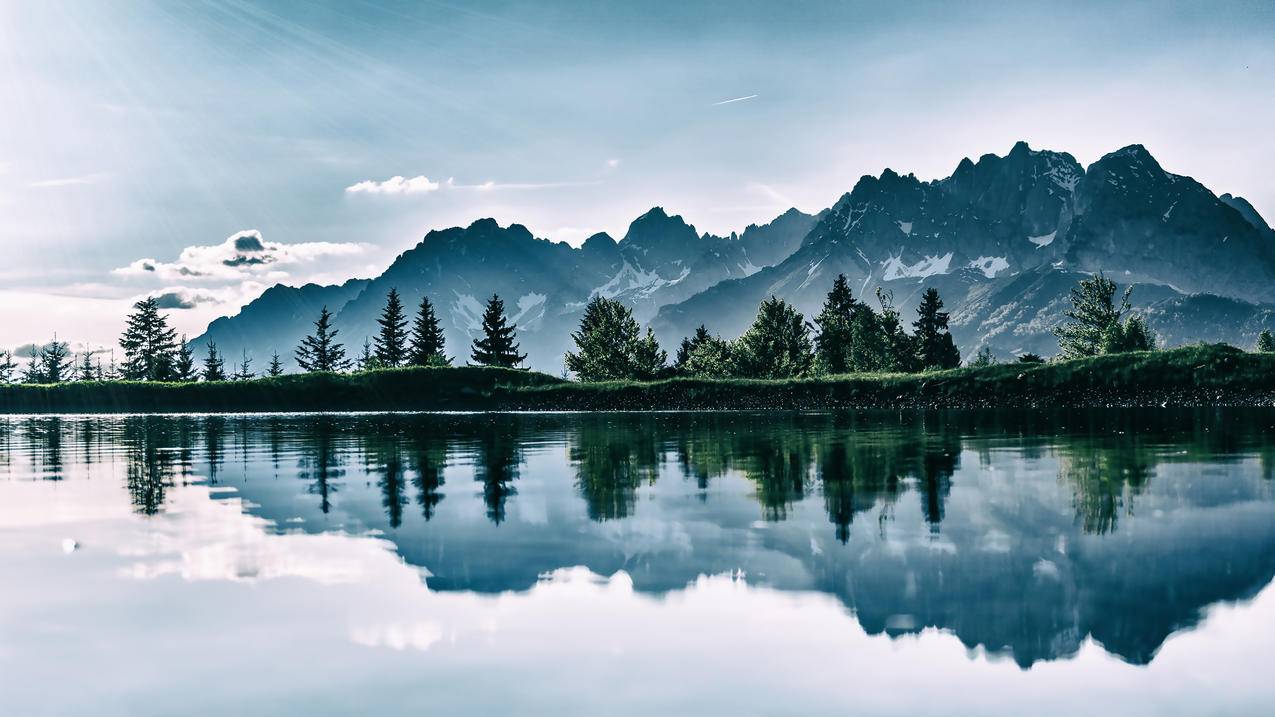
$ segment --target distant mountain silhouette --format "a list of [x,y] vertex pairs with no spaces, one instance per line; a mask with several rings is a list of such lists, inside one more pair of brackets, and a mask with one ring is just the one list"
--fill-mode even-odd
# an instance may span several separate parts
[[[1219,197],[1193,179],[1166,172],[1142,145],[1127,146],[1083,168],[1070,154],[1032,149],[1020,141],[1005,155],[962,160],[949,178],[925,181],[887,169],[878,176],[865,176],[832,207],[814,216],[791,209],[770,222],[724,238],[700,233],[682,218],[657,206],[634,220],[619,242],[604,233],[592,236],[579,248],[535,238],[527,228],[482,218],[468,227],[432,231],[375,279],[336,289],[326,299],[347,344],[355,348],[375,333],[375,319],[390,288],[396,287],[409,307],[427,294],[438,308],[452,356],[466,357],[485,299],[495,292],[505,299],[531,366],[557,374],[586,301],[597,294],[621,300],[670,348],[701,324],[731,339],[752,321],[758,304],[770,295],[786,298],[811,318],[836,274],[846,274],[857,296],[875,303],[876,288],[887,289],[908,316],[926,285],[938,288],[952,317],[953,333],[966,357],[986,345],[1003,357],[1027,351],[1049,355],[1057,350],[1050,329],[1060,321],[1071,286],[1083,276],[1102,270],[1122,284],[1137,283],[1133,299],[1166,344],[1215,339],[1249,347],[1275,310],[1275,233],[1247,201],[1226,193]],[[276,286],[233,318],[215,321],[207,333],[230,356],[243,347],[259,357],[298,334],[290,329],[298,318],[273,316],[315,303],[309,298],[280,302]]]

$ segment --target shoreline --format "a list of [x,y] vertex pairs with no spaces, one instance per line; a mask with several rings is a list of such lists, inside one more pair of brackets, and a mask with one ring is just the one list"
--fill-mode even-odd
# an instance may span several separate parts
[[783,380],[671,378],[652,382],[577,383],[530,371],[474,367],[393,369],[351,374],[305,374],[231,382],[172,384],[123,382],[99,382],[0,386],[0,415],[107,414],[394,412],[610,412],[903,409],[1239,407],[1275,407],[1275,354],[1248,353],[1226,345],[1200,345],[1161,351],[1119,354],[1041,364],[1001,364],[916,374],[858,374]]

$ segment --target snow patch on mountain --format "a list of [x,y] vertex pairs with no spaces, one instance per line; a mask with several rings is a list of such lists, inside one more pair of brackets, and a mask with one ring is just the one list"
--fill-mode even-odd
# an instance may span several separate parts
[[900,220],[896,222],[902,232],[906,235],[911,235],[913,224],[913,222],[905,222]]
[[981,256],[967,265],[971,268],[978,269],[988,278],[995,278],[998,272],[1008,269],[1009,265],[1006,256],[995,257]]
[[690,268],[683,268],[679,276],[670,280],[663,279],[655,271],[642,271],[626,262],[620,271],[605,284],[593,290],[590,297],[599,296],[610,299],[622,294],[640,298],[647,298],[663,287],[674,285],[683,280],[690,274]]
[[942,256],[927,256],[923,259],[911,265],[904,264],[900,256],[893,256],[882,263],[883,271],[882,280],[892,280],[904,278],[923,278],[938,274],[944,274],[948,273],[953,253],[949,252]]
[[1057,186],[1063,189],[1068,193],[1073,193],[1082,175],[1082,171],[1078,171],[1075,167],[1069,164],[1056,162],[1055,158],[1051,157],[1048,162],[1049,166],[1045,173]]
[[1038,236],[1028,237],[1028,240],[1039,248],[1050,245],[1056,237],[1057,229],[1047,234]]
[[484,307],[473,295],[454,292],[457,296],[450,308],[454,325],[462,327],[471,333],[481,330]]
[[808,268],[806,279],[799,285],[798,290],[807,286],[816,278],[820,275],[819,269],[826,257],[820,259]]
[[520,312],[512,318],[512,322],[516,324],[521,328],[534,328],[536,324],[544,315],[547,296],[539,293],[532,292],[519,297],[517,304]]

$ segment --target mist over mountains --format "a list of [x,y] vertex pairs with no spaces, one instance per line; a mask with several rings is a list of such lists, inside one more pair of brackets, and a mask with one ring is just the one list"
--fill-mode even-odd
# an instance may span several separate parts
[[1275,311],[1275,232],[1243,197],[1215,193],[1189,177],[1167,172],[1141,144],[1121,148],[1084,168],[1068,153],[1032,149],[1020,141],[1005,155],[962,160],[949,177],[928,182],[887,169],[878,176],[865,176],[830,208],[812,216],[791,208],[767,224],[724,237],[699,232],[686,220],[657,206],[634,220],[620,240],[598,233],[578,247],[537,238],[525,226],[480,219],[468,226],[431,231],[379,276],[334,286],[272,287],[234,316],[216,319],[194,343],[200,347],[212,340],[227,357],[245,351],[263,362],[276,350],[289,366],[294,348],[324,304],[335,314],[340,337],[352,354],[372,335],[387,292],[396,287],[410,308],[426,294],[434,302],[452,355],[462,364],[479,329],[484,301],[494,293],[503,297],[531,367],[558,374],[586,302],[597,294],[625,302],[669,349],[701,324],[729,339],[743,333],[763,299],[775,294],[795,304],[809,318],[816,313],[836,274],[845,274],[858,297],[876,305],[876,290],[888,292],[910,321],[923,288],[937,287],[952,315],[952,333],[967,358],[986,345],[1004,359],[1027,350],[1049,356],[1058,350],[1050,330],[1061,320],[1070,290],[1081,277],[1101,271],[1122,284],[1135,284],[1132,299],[1166,346],[1213,340],[1249,347]]

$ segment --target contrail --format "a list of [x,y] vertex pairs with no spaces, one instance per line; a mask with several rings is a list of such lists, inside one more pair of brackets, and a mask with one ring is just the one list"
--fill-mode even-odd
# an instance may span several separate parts
[[718,106],[752,99],[757,97],[760,95],[754,94],[752,95],[744,96],[713,103],[712,106]]

